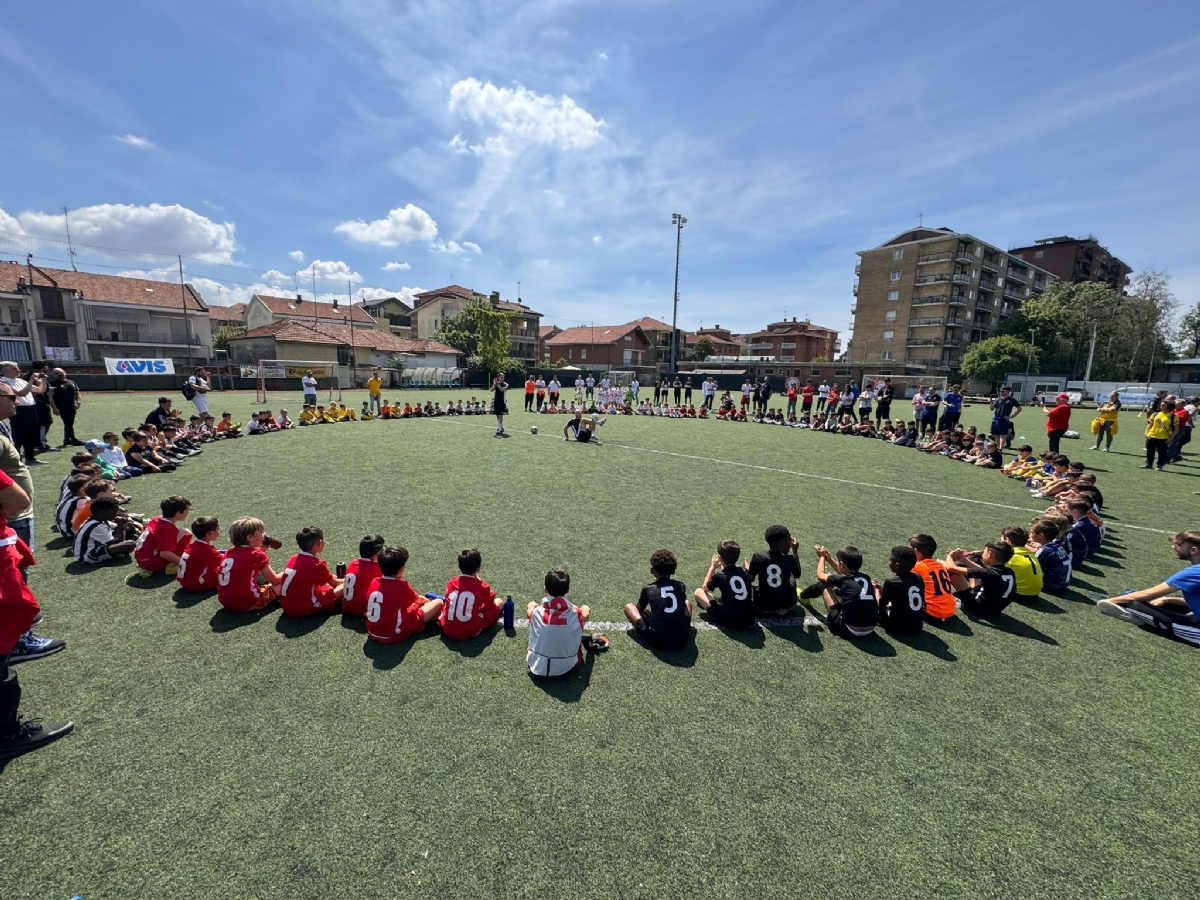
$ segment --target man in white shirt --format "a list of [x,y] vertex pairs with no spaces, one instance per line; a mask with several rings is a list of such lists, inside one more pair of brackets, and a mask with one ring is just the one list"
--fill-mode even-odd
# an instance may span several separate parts
[[196,409],[198,414],[202,416],[206,415],[208,411],[207,400],[207,395],[209,388],[206,368],[197,368],[187,382],[194,391],[192,402]]
[[716,386],[714,379],[710,375],[702,384],[702,397],[703,395],[702,406],[712,410]]
[[751,394],[753,387],[747,379],[741,387],[742,400],[741,401],[741,409],[745,410],[749,407]]
[[317,380],[313,377],[313,373],[310,369],[302,379],[302,386],[304,398],[303,404],[315,407],[317,403]]
[[548,392],[550,405],[556,408],[558,407],[561,388],[561,384],[556,376],[552,376],[551,380],[548,385]]
[[36,455],[41,446],[40,429],[37,413],[35,396],[47,390],[45,376],[34,374],[32,382],[20,377],[20,370],[16,363],[11,361],[0,362],[0,381],[11,387],[16,397],[16,412],[10,423],[13,442],[24,455],[26,465],[45,465],[44,461],[36,459]]
[[817,402],[816,413],[819,414],[825,411],[828,402],[830,391],[830,385],[823,379],[818,388],[818,398]]
[[595,378],[589,375],[586,380],[586,399],[594,399],[594,394]]
[[630,388],[633,394],[635,404],[640,399],[639,395],[640,389],[640,383],[636,377],[631,381]]

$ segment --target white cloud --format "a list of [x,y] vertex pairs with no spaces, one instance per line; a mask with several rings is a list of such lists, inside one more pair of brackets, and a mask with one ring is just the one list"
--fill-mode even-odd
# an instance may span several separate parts
[[461,134],[457,134],[448,142],[447,146],[452,152],[459,153],[467,153],[471,149],[467,142],[462,138]]
[[344,261],[329,261],[315,260],[299,273],[302,279],[307,272],[310,279],[314,273],[317,280],[351,281],[357,283],[362,281],[362,277],[356,272],[352,271]]
[[383,271],[390,271],[407,270],[411,268],[410,264],[406,262],[388,262],[382,267]]
[[603,239],[601,235],[597,235],[592,237],[592,242],[597,245],[601,244]]
[[305,256],[304,252],[300,250],[295,250],[288,253],[288,257],[295,261],[300,263],[304,262]]
[[281,283],[292,280],[293,276],[275,269],[271,269],[263,274],[263,279],[272,283]]
[[538,268],[546,268],[549,264],[550,260],[545,258],[541,259],[537,259],[533,261],[534,266]]
[[498,87],[469,77],[455,84],[449,93],[449,109],[477,123],[494,125],[506,140],[503,144],[492,145],[499,149],[507,149],[509,140],[520,144],[546,145],[566,149],[584,149],[597,142],[606,123],[595,118],[564,94],[557,100],[548,95],[541,95],[520,86],[513,88]]
[[481,249],[479,245],[473,242],[465,241],[461,243],[452,240],[450,241],[438,241],[430,246],[430,249],[435,252],[447,253],[453,255],[466,253],[481,254]]
[[396,247],[403,243],[417,240],[432,241],[437,235],[437,224],[424,210],[410,203],[404,207],[393,208],[385,218],[367,222],[360,220],[345,221],[335,227],[334,232],[347,234],[354,241],[389,247]]
[[598,59],[601,61],[607,61],[609,57],[607,53],[603,52],[598,54]]
[[127,145],[140,149],[155,149],[156,145],[146,138],[131,134],[113,135],[114,139]]
[[2,209],[0,209],[0,232],[15,234],[22,234],[23,230],[17,219],[10,215]]
[[[155,203],[147,206],[120,204],[102,204],[70,210],[71,237],[79,244],[182,255],[213,263],[230,263],[236,250],[235,227],[232,223],[218,223],[190,209],[177,204],[168,206]],[[62,212],[50,213],[27,211],[15,216],[21,232],[32,236],[58,240],[66,238]],[[10,225],[14,217],[5,216],[0,221]]]

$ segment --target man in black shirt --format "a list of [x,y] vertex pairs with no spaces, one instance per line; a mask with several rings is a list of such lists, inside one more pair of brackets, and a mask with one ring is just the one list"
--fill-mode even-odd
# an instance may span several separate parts
[[764,378],[761,388],[760,397],[760,408],[764,416],[769,408],[769,404],[773,391],[769,378]]
[[662,650],[672,650],[682,648],[691,634],[691,606],[685,585],[672,577],[677,569],[677,559],[671,551],[659,548],[651,556],[651,573],[655,580],[644,587],[636,604],[626,604],[624,614],[650,647]]
[[1001,541],[987,544],[981,554],[970,554],[962,550],[954,550],[946,557],[945,564],[951,575],[956,597],[961,603],[964,609],[985,617],[996,616],[1006,608],[1015,596],[1015,576],[1007,564],[1014,554],[1013,546]]
[[924,592],[924,581],[921,576],[913,572],[917,559],[912,547],[893,547],[889,561],[889,568],[895,574],[881,585],[875,585],[880,591],[880,623],[887,631],[897,634],[916,634],[922,630],[925,609]]
[[[818,560],[817,569],[817,583],[805,589],[801,594],[802,599],[813,599],[822,595],[825,605],[827,622],[831,632],[847,639],[871,636],[878,622],[878,598],[873,581],[861,572],[862,554],[857,548],[850,546],[840,549],[835,557],[823,546],[815,545]],[[835,570],[829,573],[826,568],[827,564]]]
[[754,592],[754,605],[761,612],[771,615],[782,616],[791,611],[797,603],[796,585],[801,572],[798,556],[798,544],[784,525],[774,525],[766,528],[765,537],[769,551],[755,553],[747,565],[747,570],[752,580],[757,580]]
[[1022,409],[1021,404],[1013,398],[1011,388],[1006,385],[1000,388],[1000,397],[991,401],[989,405],[993,411],[993,418],[991,424],[991,435],[996,439],[999,449],[1003,450],[1013,431],[1012,419],[1019,415]]
[[752,601],[751,585],[743,567],[736,565],[740,555],[740,547],[735,541],[724,541],[719,546],[717,552],[712,559],[702,587],[696,590],[694,596],[698,605],[706,611],[709,621],[716,625],[736,630],[751,628],[755,622],[755,611]]
[[877,429],[883,421],[890,418],[890,407],[894,394],[894,389],[891,378],[885,378],[882,387],[879,388],[876,397],[876,411],[875,416]]
[[942,399],[935,388],[931,387],[929,391],[925,394],[925,403],[921,428],[922,432],[926,429],[932,429],[936,431],[940,407]]
[[67,378],[65,370],[56,367],[51,373],[50,398],[53,411],[62,419],[64,432],[62,446],[83,446],[84,442],[77,439],[73,428],[77,409],[81,406],[80,391],[76,383]]
[[681,403],[681,399],[682,383],[678,376],[673,381],[674,406],[679,406]]

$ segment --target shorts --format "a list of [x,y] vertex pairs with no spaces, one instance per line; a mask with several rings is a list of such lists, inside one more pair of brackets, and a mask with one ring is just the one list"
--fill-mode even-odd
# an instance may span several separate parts
[[977,587],[955,593],[956,598],[960,601],[964,609],[981,616],[990,617],[1000,615],[1011,601],[1007,600],[989,602],[985,597],[982,587]]
[[685,646],[691,634],[691,627],[680,629],[655,629],[648,620],[643,618],[644,628],[640,629],[640,633],[649,647],[661,650],[678,650]]
[[[464,641],[473,639],[485,630],[495,626],[501,617],[501,609],[496,607],[494,602],[485,604],[480,617],[472,617],[471,621],[466,623],[454,621],[448,628],[446,623],[442,625],[443,634],[449,639]],[[423,617],[423,611],[419,614]]]
[[368,632],[368,639],[383,644],[390,644],[399,643],[425,630],[426,624],[423,607],[419,605],[413,605],[405,610],[402,619],[402,631],[398,634],[380,637]]
[[901,614],[896,614],[891,611],[891,607],[885,607],[880,610],[880,626],[890,633],[901,635],[914,635],[920,633],[923,628],[923,620],[921,616],[912,614],[911,610]]
[[1007,437],[1012,429],[1012,423],[1010,419],[996,416],[992,418],[990,434],[997,436]]
[[1127,609],[1136,616],[1140,624],[1166,635],[1194,645],[1200,645],[1200,623],[1190,611],[1176,611],[1177,607],[1171,606],[1157,606],[1141,601],[1134,601],[1128,604]]
[[754,627],[756,620],[753,609],[748,610],[740,609],[713,600],[710,608],[706,611],[709,622],[714,625],[733,630],[744,630]]
[[856,634],[850,631],[844,619],[842,604],[836,603],[827,609],[826,619],[831,633],[847,639],[853,639],[869,637],[874,633],[874,625],[869,634]]
[[592,432],[584,430],[582,430],[576,433],[576,440],[581,443],[587,443],[591,441],[592,437]]

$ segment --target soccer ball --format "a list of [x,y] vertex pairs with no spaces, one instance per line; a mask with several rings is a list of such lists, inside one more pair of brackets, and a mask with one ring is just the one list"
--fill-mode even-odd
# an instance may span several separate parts
[[538,426],[534,425],[536,426],[531,426],[530,433],[534,435],[538,434]]

